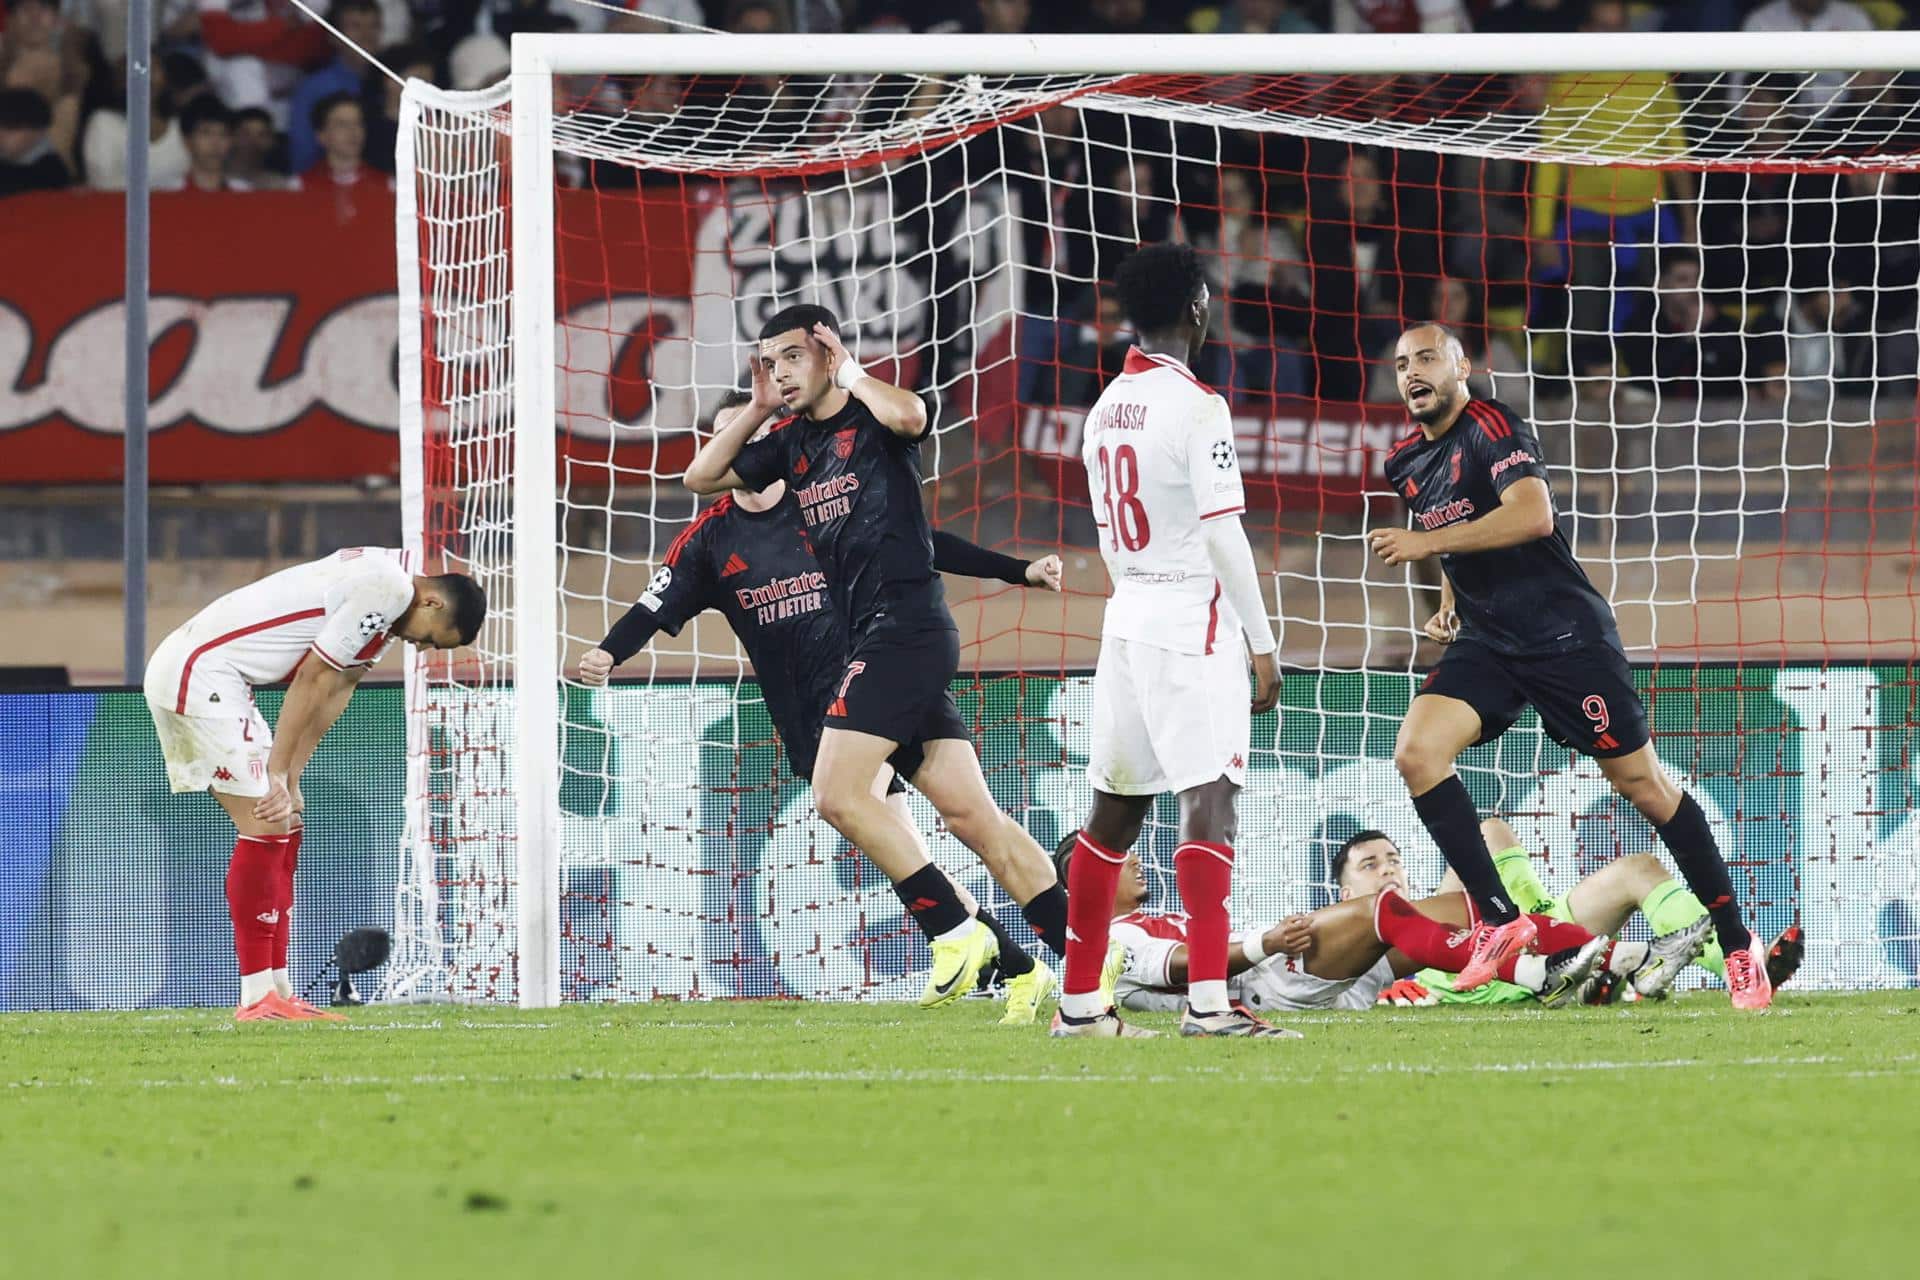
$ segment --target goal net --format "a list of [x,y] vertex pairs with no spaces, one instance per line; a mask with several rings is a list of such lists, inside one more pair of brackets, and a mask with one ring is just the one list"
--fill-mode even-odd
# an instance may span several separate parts
[[[926,953],[884,880],[819,819],[779,753],[757,684],[717,614],[659,638],[601,691],[571,679],[578,658],[635,599],[696,507],[678,480],[724,394],[739,386],[763,318],[797,301],[828,304],[869,370],[922,392],[936,426],[923,456],[935,524],[1001,550],[1065,556],[1066,594],[949,581],[965,651],[957,694],[999,802],[1047,846],[1083,817],[1091,671],[1106,588],[1077,452],[1083,413],[1127,350],[1111,279],[1138,243],[1177,238],[1197,246],[1212,278],[1213,325],[1194,372],[1231,401],[1256,546],[1288,669],[1280,714],[1257,722],[1242,813],[1235,919],[1256,924],[1330,900],[1329,854],[1363,826],[1398,839],[1422,890],[1443,870],[1390,763],[1396,726],[1437,650],[1417,637],[1438,579],[1371,561],[1363,530],[1406,518],[1380,477],[1385,448],[1406,430],[1387,357],[1403,324],[1432,317],[1455,327],[1478,371],[1473,385],[1531,418],[1547,453],[1562,523],[1640,665],[1662,760],[1708,810],[1758,932],[1807,929],[1806,987],[1911,984],[1920,942],[1913,795],[1916,518],[1916,301],[1920,285],[1920,138],[1912,36],[1118,40],[521,36],[510,86],[463,96],[412,84],[405,93],[399,229],[407,537],[430,561],[478,576],[496,608],[472,650],[416,657],[408,678],[408,825],[390,996],[527,1002],[695,997],[888,998],[916,989]],[[1533,716],[1461,762],[1478,806],[1511,821],[1555,891],[1620,855],[1664,851],[1591,765],[1545,737]],[[920,803],[933,854],[1024,939],[1019,917]],[[1138,846],[1160,905],[1173,911],[1171,804],[1162,804]]]

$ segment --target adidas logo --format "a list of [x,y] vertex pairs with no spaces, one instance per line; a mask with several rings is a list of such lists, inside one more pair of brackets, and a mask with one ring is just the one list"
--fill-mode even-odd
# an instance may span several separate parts
[[748,564],[737,554],[730,554],[721,571],[721,577],[725,578],[747,572],[749,568]]

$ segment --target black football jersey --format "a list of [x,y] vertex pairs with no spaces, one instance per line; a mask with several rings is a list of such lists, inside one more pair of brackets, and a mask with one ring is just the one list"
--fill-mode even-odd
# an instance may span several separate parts
[[954,627],[934,561],[931,527],[922,501],[918,442],[901,438],[881,425],[864,405],[850,396],[844,409],[819,422],[801,416],[778,423],[768,435],[742,449],[732,467],[750,489],[760,489],[780,478],[785,480],[855,642],[880,627],[918,630]]
[[[1619,643],[1610,604],[1595,590],[1558,527],[1549,535],[1507,548],[1441,555],[1441,563],[1453,589],[1462,638],[1473,638],[1499,651],[1519,655],[1553,652],[1603,640]],[[1527,423],[1502,402],[1473,399],[1445,434],[1431,441],[1418,429],[1392,446],[1385,462],[1386,477],[1411,511],[1414,527],[1428,531],[1477,518],[1497,508],[1506,489],[1522,477],[1548,478],[1541,448]]]
[[765,512],[747,512],[725,494],[701,512],[674,540],[640,600],[610,633],[603,646],[620,662],[626,661],[660,631],[675,636],[688,621],[709,608],[723,613],[751,662],[776,731],[792,747],[818,738],[825,710],[846,668],[847,630],[832,601],[827,582],[790,497]]

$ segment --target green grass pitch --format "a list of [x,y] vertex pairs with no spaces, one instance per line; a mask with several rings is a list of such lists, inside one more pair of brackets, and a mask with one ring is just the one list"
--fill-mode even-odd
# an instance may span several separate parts
[[1063,1042],[991,1025],[996,1009],[974,1001],[943,1011],[782,1003],[575,1007],[541,1013],[449,1007],[358,1010],[351,1026],[237,1026],[221,1011],[12,1016],[0,1021],[0,1276],[380,1277],[471,1276],[1184,1276],[1375,1277],[1873,1277],[1920,1274],[1920,991],[1841,997],[1784,994],[1769,1017],[1737,1016],[1712,992],[1653,1007],[1594,1010],[1422,1010],[1294,1017],[1305,1042]]

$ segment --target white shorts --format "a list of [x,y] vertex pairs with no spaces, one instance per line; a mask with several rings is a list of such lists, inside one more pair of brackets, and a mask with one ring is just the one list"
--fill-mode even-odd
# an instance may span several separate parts
[[[1247,1005],[1256,1013],[1331,1009],[1360,1010],[1372,1008],[1381,990],[1395,979],[1390,963],[1384,956],[1370,971],[1356,979],[1327,980],[1290,967],[1286,956],[1275,956],[1229,979],[1229,998]],[[1185,1006],[1185,991],[1170,984],[1169,969],[1174,949],[1184,944],[1176,939],[1153,937],[1136,928],[1115,924],[1112,936],[1127,943],[1127,959],[1116,985],[1116,1000],[1123,1008],[1146,1012],[1176,1012]],[[1236,932],[1231,943],[1237,949],[1244,932]]]
[[148,704],[160,743],[171,790],[176,793],[210,790],[237,796],[257,798],[268,794],[267,765],[272,739],[267,724],[249,698],[237,714],[213,717],[182,716],[169,708]]
[[1390,962],[1384,957],[1364,975],[1353,979],[1327,980],[1290,967],[1287,956],[1273,956],[1239,976],[1240,989],[1237,996],[1256,1013],[1326,1009],[1357,1010],[1371,1009],[1381,990],[1395,979]]
[[1087,777],[1095,789],[1112,795],[1137,796],[1186,791],[1224,776],[1243,786],[1250,739],[1251,689],[1243,640],[1236,634],[1219,642],[1211,655],[1185,654],[1128,639],[1103,636],[1094,682],[1092,729]]

